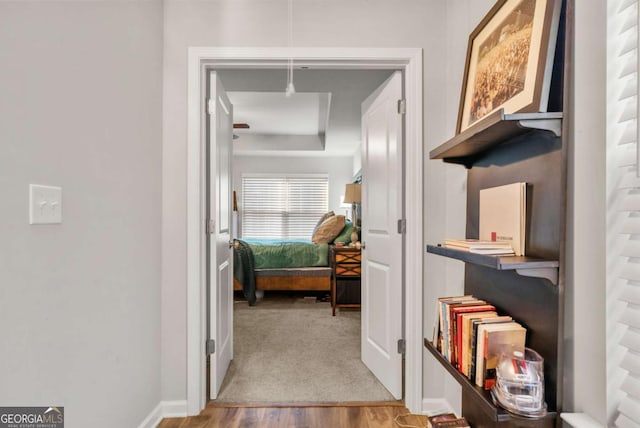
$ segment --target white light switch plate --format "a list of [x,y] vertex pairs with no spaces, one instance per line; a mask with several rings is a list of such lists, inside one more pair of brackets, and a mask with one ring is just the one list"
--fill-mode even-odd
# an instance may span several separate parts
[[58,224],[62,223],[62,187],[49,186],[30,184],[29,189],[30,197],[29,224]]

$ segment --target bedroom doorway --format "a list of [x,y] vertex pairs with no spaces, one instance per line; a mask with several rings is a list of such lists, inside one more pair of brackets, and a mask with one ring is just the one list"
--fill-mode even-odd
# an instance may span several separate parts
[[[397,350],[397,342],[402,339],[402,268],[402,235],[396,231],[396,221],[402,217],[402,116],[397,109],[397,101],[402,99],[402,72],[391,70],[343,70],[306,68],[296,70],[297,94],[287,97],[282,90],[283,69],[217,69],[209,74],[209,88],[223,87],[231,105],[219,113],[209,101],[210,136],[226,112],[233,109],[234,135],[233,188],[237,195],[240,255],[250,250],[255,256],[257,289],[265,294],[251,309],[242,303],[238,292],[233,310],[233,359],[223,385],[219,382],[227,365],[218,365],[220,373],[211,370],[209,398],[219,403],[266,402],[375,402],[402,399],[402,356]],[[357,251],[357,260],[363,259],[362,270],[358,262],[358,303],[360,283],[375,283],[378,287],[364,288],[362,314],[342,308],[334,319],[330,315],[331,261],[334,251],[326,244],[313,246],[309,243],[318,218],[336,212],[329,222],[342,218],[345,186],[356,178],[362,183],[365,217],[362,240],[368,248]],[[242,282],[254,274],[242,256],[234,260]],[[340,232],[340,226],[321,234],[330,244]],[[226,319],[224,307],[210,313]],[[218,362],[217,352],[210,357],[212,365]],[[218,330],[229,323],[217,322]],[[210,268],[210,278],[218,273]],[[305,150],[296,149],[296,145],[303,145]]]
[[[190,112],[201,110],[197,106],[202,105],[202,74],[208,65],[217,68],[260,68],[279,67],[291,56],[297,63],[311,67],[343,69],[402,69],[407,77],[405,82],[407,110],[405,134],[406,139],[405,174],[407,178],[406,199],[413,202],[407,205],[406,225],[413,233],[407,236],[403,248],[407,255],[405,280],[408,285],[403,295],[403,319],[407,353],[405,362],[406,370],[405,398],[407,407],[413,411],[421,411],[421,381],[422,293],[420,285],[422,278],[421,232],[422,228],[422,157],[421,136],[422,132],[421,101],[421,51],[416,49],[354,49],[350,50],[314,49],[210,49],[192,48],[190,52],[190,83],[189,88]],[[197,337],[203,337],[202,327],[203,311],[201,295],[197,290],[202,290],[202,281],[198,280],[197,269],[190,269],[189,282],[188,398],[189,412],[194,414],[204,407],[203,375],[198,380],[197,373],[203,373],[203,362],[197,351],[202,348],[196,341]],[[196,131],[202,127],[202,116],[196,114],[191,117],[189,131],[189,167],[190,171],[189,230],[190,267],[197,268],[202,257],[197,230],[202,223],[190,221],[198,217],[201,192],[195,184],[201,176],[198,158],[202,142],[201,133]]]

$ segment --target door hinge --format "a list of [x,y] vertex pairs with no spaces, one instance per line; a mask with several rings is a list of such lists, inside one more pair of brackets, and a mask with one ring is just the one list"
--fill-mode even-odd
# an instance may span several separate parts
[[211,339],[208,339],[206,343],[206,353],[207,355],[211,355],[215,353],[215,340]]
[[397,232],[400,234],[405,234],[406,232],[406,219],[399,219],[397,223]]
[[207,99],[207,112],[209,115],[213,115],[215,112],[215,104],[214,100],[210,99]]
[[406,343],[405,339],[399,339],[397,342],[397,349],[399,354],[403,354],[404,355],[406,351]]
[[403,115],[406,114],[406,100],[402,99],[400,100],[398,100],[398,113]]
[[210,219],[205,222],[205,234],[210,235],[214,233],[215,225],[215,223],[213,219]]

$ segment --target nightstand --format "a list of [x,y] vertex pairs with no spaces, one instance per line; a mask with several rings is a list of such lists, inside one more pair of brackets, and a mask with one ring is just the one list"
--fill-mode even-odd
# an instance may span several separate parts
[[346,307],[353,308],[360,308],[361,304],[361,253],[360,249],[351,247],[340,247],[332,246],[330,252],[330,260],[332,272],[331,296],[333,316],[335,316],[336,308]]

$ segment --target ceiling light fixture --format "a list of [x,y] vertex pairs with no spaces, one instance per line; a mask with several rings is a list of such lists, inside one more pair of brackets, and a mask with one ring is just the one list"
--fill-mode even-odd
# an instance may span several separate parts
[[[285,91],[285,96],[290,97],[296,93],[295,87],[293,83],[293,57],[291,56],[288,61],[287,85]],[[287,21],[288,25],[288,46],[291,50],[292,44],[292,30],[293,8],[293,0],[288,0],[288,17]]]

